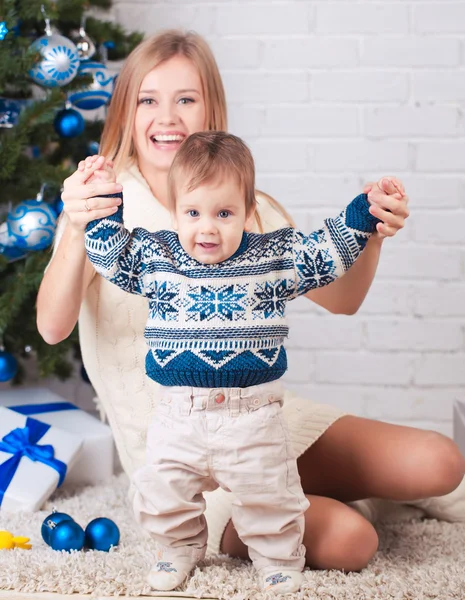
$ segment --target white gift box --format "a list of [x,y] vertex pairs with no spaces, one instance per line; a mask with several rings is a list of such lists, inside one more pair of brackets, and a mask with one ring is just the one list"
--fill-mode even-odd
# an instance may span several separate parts
[[61,469],[64,477],[68,464],[70,468],[77,457],[82,445],[82,438],[0,406],[0,509],[11,512],[39,510],[44,503],[59,485]]
[[[74,485],[90,485],[107,481],[112,477],[114,470],[115,449],[111,428],[87,412],[80,409],[57,394],[45,388],[12,388],[0,393],[0,406],[15,408],[19,410],[25,410],[34,418],[79,436],[83,438],[83,446],[78,458],[67,474],[65,486]],[[54,405],[49,412],[41,412],[49,405]],[[37,409],[33,408],[37,404]]]
[[455,400],[453,408],[453,437],[463,456],[465,456],[465,400]]

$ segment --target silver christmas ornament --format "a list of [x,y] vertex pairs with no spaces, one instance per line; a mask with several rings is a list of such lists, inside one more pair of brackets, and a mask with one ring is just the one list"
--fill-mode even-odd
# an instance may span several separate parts
[[49,19],[45,16],[46,28],[46,34],[34,41],[30,48],[34,51],[39,52],[42,56],[42,60],[36,63],[29,73],[34,82],[42,86],[50,88],[67,85],[76,75],[79,67],[80,62],[77,48],[75,44],[67,38],[58,34],[52,33]]
[[81,25],[77,36],[72,38],[75,44],[78,52],[79,58],[82,61],[89,60],[95,54],[96,50],[95,44],[93,42],[87,34],[85,30],[85,23],[86,19],[83,15],[81,22]]

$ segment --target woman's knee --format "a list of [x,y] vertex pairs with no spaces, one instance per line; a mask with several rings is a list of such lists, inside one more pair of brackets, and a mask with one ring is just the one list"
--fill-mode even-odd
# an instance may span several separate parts
[[430,431],[425,434],[422,444],[418,444],[413,467],[414,473],[411,482],[420,476],[420,481],[417,481],[417,489],[411,494],[416,497],[442,496],[454,490],[462,480],[465,473],[465,460],[454,441],[444,435],[435,431]]
[[377,551],[379,542],[377,533],[371,523],[350,507],[344,506],[343,510],[333,514],[325,529],[317,539],[310,539],[311,531],[303,539],[307,549],[306,560],[308,567],[320,569],[334,569],[348,571],[359,571],[366,567]]
[[459,485],[463,478],[465,473],[465,460],[458,447],[451,439],[437,432],[430,432],[427,441],[425,454],[423,457],[423,464],[424,468],[431,480],[431,484],[434,488],[428,495],[435,496],[439,496],[444,495],[452,491]]

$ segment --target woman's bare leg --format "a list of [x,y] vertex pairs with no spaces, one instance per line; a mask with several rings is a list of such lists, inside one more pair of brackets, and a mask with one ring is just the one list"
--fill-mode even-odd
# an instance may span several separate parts
[[[456,488],[464,476],[465,460],[452,440],[436,432],[394,425],[346,415],[334,423],[297,461],[303,488],[312,504],[306,513],[306,528],[304,540],[307,550],[307,564],[313,568],[355,570],[365,567],[376,551],[378,540],[373,526],[355,511],[342,503],[372,497],[407,501],[447,494]],[[230,521],[223,536],[221,548],[224,553],[244,558],[248,557],[247,548],[239,539]]]
[[337,421],[297,460],[304,493],[329,497],[345,502],[371,497],[406,501],[447,494],[456,488],[464,476],[465,460],[452,440],[436,432],[401,426],[346,415]]
[[[336,569],[348,571],[358,571],[365,567],[376,552],[378,545],[378,538],[375,530],[371,524],[357,512],[345,504],[329,498],[307,495],[311,505],[305,515],[305,531],[303,543],[306,547],[306,565],[315,569]],[[231,520],[227,526],[222,539],[221,552],[247,560],[248,556],[247,546],[240,540]]]

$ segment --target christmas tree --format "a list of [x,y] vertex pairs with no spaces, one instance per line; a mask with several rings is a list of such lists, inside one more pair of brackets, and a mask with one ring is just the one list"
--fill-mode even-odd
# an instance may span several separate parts
[[51,246],[58,216],[62,208],[60,193],[62,181],[74,171],[80,159],[97,152],[103,121],[94,118],[110,100],[115,78],[107,68],[107,61],[122,60],[143,39],[140,33],[126,34],[120,25],[94,17],[96,10],[107,11],[111,8],[111,0],[0,0],[0,313],[0,381],[20,382],[24,378],[26,360],[36,358],[41,376],[54,375],[65,380],[72,372],[72,351],[78,352],[76,329],[68,339],[52,347],[43,341],[37,330],[35,305],[37,293],[45,268],[51,257]]

